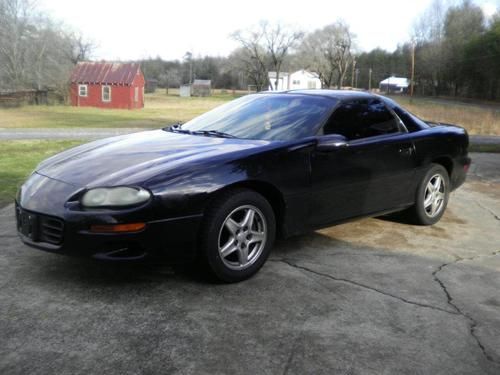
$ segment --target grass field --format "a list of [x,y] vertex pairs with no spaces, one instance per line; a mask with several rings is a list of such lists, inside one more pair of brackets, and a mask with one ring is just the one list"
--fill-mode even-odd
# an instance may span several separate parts
[[62,140],[58,141],[42,140],[12,140],[8,141],[0,141],[0,208],[13,202],[17,189],[28,175],[29,175],[40,161],[65,149],[75,146],[84,142],[83,140]]
[[[162,89],[153,94],[146,94],[146,105],[144,109],[138,110],[108,110],[92,108],[80,108],[60,105],[50,106],[29,106],[7,109],[0,109],[0,128],[51,128],[120,127],[159,128],[180,121],[186,121],[242,94],[246,92],[236,92],[233,96],[231,92],[222,93],[219,89],[214,96],[203,98],[179,98],[177,90],[171,90],[169,95]],[[500,103],[496,109],[493,105],[484,106],[480,104],[450,103],[435,102],[431,99],[414,99],[410,105],[408,97],[395,97],[395,99],[414,113],[424,119],[457,124],[466,128],[470,134],[495,135],[500,135]]]
[[180,121],[186,121],[240,95],[237,93],[234,97],[231,93],[219,94],[204,98],[180,98],[175,91],[166,96],[164,89],[153,94],[146,94],[146,104],[144,109],[138,110],[121,110],[75,107],[62,105],[44,106],[25,106],[17,108],[0,109],[0,128],[53,128],[114,127],[159,128]]
[[439,102],[435,102],[429,98],[414,98],[411,104],[409,98],[405,97],[392,97],[407,109],[423,119],[438,122],[457,124],[466,128],[469,134],[478,135],[500,135],[500,103],[496,109],[492,104],[485,105],[477,104],[469,104],[457,102],[447,102],[443,103]]

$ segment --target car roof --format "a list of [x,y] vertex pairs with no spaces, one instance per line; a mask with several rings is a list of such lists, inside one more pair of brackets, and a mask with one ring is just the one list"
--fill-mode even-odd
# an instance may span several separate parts
[[261,93],[270,94],[291,94],[310,95],[326,97],[333,98],[338,100],[357,99],[362,99],[375,98],[375,95],[367,92],[351,90],[342,90],[320,89],[296,89],[298,90],[275,91],[267,91]]

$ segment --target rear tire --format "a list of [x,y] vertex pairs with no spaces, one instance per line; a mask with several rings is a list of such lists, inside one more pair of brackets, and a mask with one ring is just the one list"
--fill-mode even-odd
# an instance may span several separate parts
[[438,222],[444,214],[449,198],[450,184],[448,172],[442,165],[432,163],[429,169],[421,181],[418,187],[415,205],[409,209],[408,214],[409,218],[416,224],[423,225],[432,225]]
[[254,275],[263,265],[267,259],[274,243],[276,229],[275,216],[272,208],[268,201],[261,195],[254,191],[246,189],[235,189],[222,193],[211,203],[206,212],[200,238],[201,259],[206,269],[219,280],[230,283],[242,281]]

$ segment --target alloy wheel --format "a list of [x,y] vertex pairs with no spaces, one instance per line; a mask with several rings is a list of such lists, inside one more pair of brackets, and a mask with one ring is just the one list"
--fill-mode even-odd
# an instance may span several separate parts
[[261,211],[256,207],[252,205],[243,205],[235,209],[226,217],[220,229],[218,239],[218,248],[221,259],[225,266],[233,270],[240,270],[248,268],[258,259],[266,245],[267,237],[267,223],[265,218]]
[[429,180],[426,186],[425,190],[424,201],[423,203],[425,212],[428,217],[434,217],[440,213],[444,206],[446,190],[445,182],[443,178],[440,174],[434,174]]

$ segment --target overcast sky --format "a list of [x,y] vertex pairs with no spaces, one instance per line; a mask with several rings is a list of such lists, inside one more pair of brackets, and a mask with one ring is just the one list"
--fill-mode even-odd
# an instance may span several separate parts
[[[148,0],[87,0],[78,2],[66,0],[39,0],[41,8],[56,19],[80,31],[98,45],[94,59],[126,60],[160,56],[166,59],[181,59],[187,50],[191,50],[196,55],[225,56],[237,46],[228,36],[235,30],[247,27],[264,19],[273,22],[278,21],[308,31],[324,26],[340,18],[346,21],[357,36],[357,44],[362,51],[380,47],[391,51],[408,39],[413,19],[428,6],[431,0],[296,0],[281,1],[277,0],[210,0],[200,1],[178,0],[174,1]],[[500,0],[476,0],[489,15],[500,5]]]

